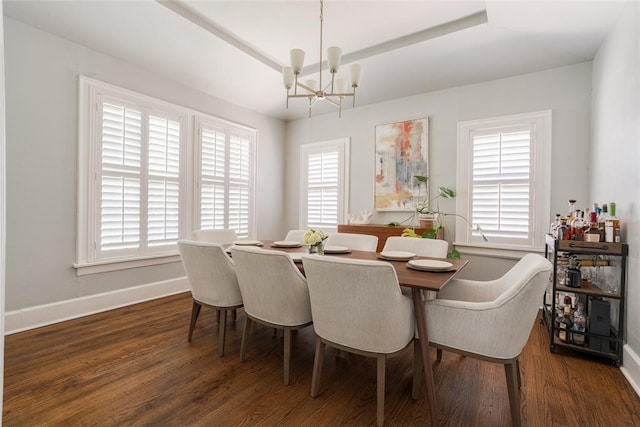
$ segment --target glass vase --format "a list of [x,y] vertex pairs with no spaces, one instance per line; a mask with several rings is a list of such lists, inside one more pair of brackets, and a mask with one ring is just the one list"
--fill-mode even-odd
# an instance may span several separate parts
[[320,242],[314,244],[310,244],[309,249],[309,253],[312,254],[324,255],[324,240]]

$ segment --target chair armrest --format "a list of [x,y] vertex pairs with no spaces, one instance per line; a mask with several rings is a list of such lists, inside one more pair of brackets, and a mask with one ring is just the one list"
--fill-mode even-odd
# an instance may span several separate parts
[[492,289],[497,283],[498,285],[500,279],[489,281],[478,281],[463,279],[452,279],[439,291],[437,299],[454,300],[476,302],[485,302],[493,300],[495,296]]

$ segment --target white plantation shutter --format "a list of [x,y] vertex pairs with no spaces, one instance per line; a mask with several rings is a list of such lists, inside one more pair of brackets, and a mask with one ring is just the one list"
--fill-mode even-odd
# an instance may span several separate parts
[[160,248],[175,244],[179,238],[180,216],[180,177],[181,125],[179,121],[170,119],[159,114],[151,114],[143,108],[113,99],[105,100],[100,96],[100,161],[99,176],[100,212],[99,231],[96,235],[96,248],[97,258],[121,257],[130,254],[144,255],[155,252],[154,247]]
[[[458,217],[456,221],[455,244],[514,250],[542,250],[544,242],[544,235],[549,215],[551,136],[551,111],[544,111],[458,123],[458,178],[456,204],[456,213],[470,220],[472,227]],[[487,241],[483,240],[476,227],[480,227]]]
[[301,154],[302,182],[300,187],[301,191],[300,227],[307,229],[317,229],[327,231],[337,231],[337,225],[343,221],[345,214],[345,208],[348,203],[348,155],[349,139],[338,140],[301,145]]
[[234,127],[227,123],[217,123],[203,120],[198,122],[200,175],[199,180],[200,193],[199,202],[199,217],[196,221],[201,229],[221,229],[228,228],[234,230],[239,237],[246,238],[251,236],[252,232],[251,221],[252,200],[250,190],[253,177],[252,165],[253,161],[253,148],[255,137],[255,133],[239,127]]
[[337,228],[338,223],[337,219],[338,215],[338,188],[339,168],[338,169],[339,151],[333,151],[309,155],[307,167],[308,173],[307,183],[308,187],[307,200],[307,205],[308,227],[321,229],[332,228]]
[[523,130],[501,133],[494,133],[486,135],[478,135],[473,137],[473,154],[472,223],[480,225],[486,236],[501,236],[517,238],[528,238],[530,222],[530,180],[531,158],[530,130]]
[[101,183],[100,250],[113,250],[135,248],[139,247],[140,237],[140,189],[142,133],[142,116],[141,112],[120,105],[104,102],[102,106],[102,139],[101,162],[102,176]]

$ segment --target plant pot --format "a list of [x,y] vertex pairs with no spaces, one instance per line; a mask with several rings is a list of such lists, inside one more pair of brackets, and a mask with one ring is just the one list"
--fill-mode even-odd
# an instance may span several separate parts
[[436,227],[438,218],[438,214],[436,213],[421,213],[418,217],[420,223],[420,227],[425,229],[430,230]]

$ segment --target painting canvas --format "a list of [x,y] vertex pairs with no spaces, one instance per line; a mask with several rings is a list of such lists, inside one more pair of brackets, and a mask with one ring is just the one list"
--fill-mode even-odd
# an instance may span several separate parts
[[418,175],[428,176],[428,118],[417,119],[375,126],[375,185],[374,208],[379,211],[410,211],[415,208],[415,204],[419,199],[419,184],[414,177]]

